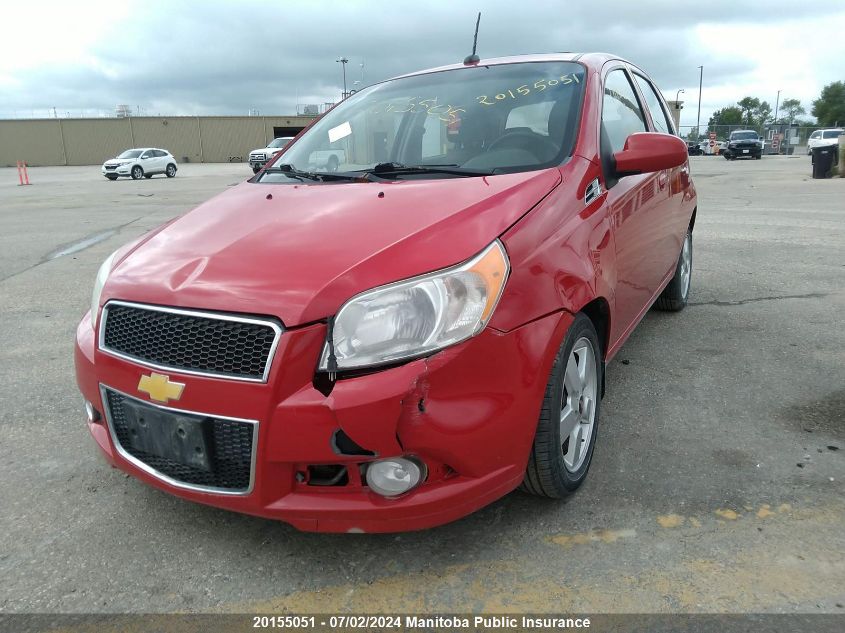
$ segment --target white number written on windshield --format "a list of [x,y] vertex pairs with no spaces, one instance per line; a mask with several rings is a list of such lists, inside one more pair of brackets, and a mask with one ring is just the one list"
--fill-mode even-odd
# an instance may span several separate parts
[[534,82],[533,86],[526,84],[516,87],[510,88],[491,96],[485,95],[480,95],[475,98],[480,104],[488,106],[496,105],[496,102],[508,99],[517,99],[533,93],[531,92],[541,92],[553,87],[560,85],[580,84],[581,80],[579,76],[574,74],[565,74],[556,79],[540,79]]

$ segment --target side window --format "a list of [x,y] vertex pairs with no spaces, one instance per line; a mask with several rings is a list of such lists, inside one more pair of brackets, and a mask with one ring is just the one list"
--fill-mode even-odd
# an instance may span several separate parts
[[602,113],[602,123],[603,133],[609,146],[610,152],[614,153],[622,150],[629,135],[638,132],[646,132],[645,118],[634,91],[624,71],[618,69],[609,72],[605,80]]
[[643,96],[653,121],[655,131],[664,133],[675,134],[673,122],[665,110],[653,84],[642,76],[634,73],[635,80]]
[[153,153],[152,151],[148,150],[143,153],[140,158],[143,159],[147,159],[152,157]]
[[816,139],[820,138],[821,134],[821,132],[820,131],[816,131],[812,133],[810,137],[812,139]]

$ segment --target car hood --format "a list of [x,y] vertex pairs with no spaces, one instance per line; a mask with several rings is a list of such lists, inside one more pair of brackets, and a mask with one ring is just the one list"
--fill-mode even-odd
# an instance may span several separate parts
[[370,288],[456,264],[481,251],[551,191],[561,180],[560,169],[483,177],[308,185],[242,183],[205,203],[137,243],[116,264],[104,288],[103,301],[112,298],[172,306],[278,316],[288,327],[316,321],[335,313],[348,298]]
[[115,165],[130,162],[132,162],[137,159],[124,159],[112,158],[112,159],[105,160],[104,165]]

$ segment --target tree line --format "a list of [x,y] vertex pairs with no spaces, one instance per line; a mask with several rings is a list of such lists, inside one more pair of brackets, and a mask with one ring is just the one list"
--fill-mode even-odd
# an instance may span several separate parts
[[812,102],[811,114],[818,122],[813,122],[799,117],[807,113],[799,99],[787,98],[779,105],[776,120],[774,119],[771,105],[766,101],[754,97],[746,96],[735,104],[715,111],[707,122],[710,129],[717,125],[745,126],[754,129],[770,123],[781,124],[796,124],[800,126],[810,126],[831,127],[845,125],[845,81],[836,81],[824,87],[819,97]]

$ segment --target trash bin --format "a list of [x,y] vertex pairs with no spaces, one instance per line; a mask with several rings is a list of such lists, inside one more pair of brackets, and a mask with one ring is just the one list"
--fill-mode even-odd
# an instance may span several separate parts
[[822,147],[817,147],[812,149],[812,164],[813,168],[812,177],[816,179],[830,178],[832,174],[832,169],[838,148],[835,146],[826,146]]

